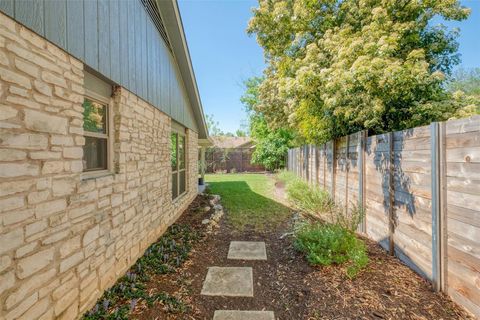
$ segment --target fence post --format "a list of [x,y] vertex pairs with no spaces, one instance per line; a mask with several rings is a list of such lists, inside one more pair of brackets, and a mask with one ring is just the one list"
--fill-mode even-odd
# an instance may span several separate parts
[[350,135],[347,135],[346,138],[346,143],[345,162],[345,211],[347,215],[348,213],[348,184],[349,164],[349,155],[350,139]]
[[308,143],[305,147],[305,167],[307,170],[306,175],[307,183],[310,184],[310,150],[310,146]]
[[326,166],[327,160],[327,143],[324,143],[323,146],[323,181],[323,189],[326,190],[326,174],[327,164]]
[[440,208],[440,240],[441,238],[440,254],[441,260],[440,269],[442,277],[440,290],[447,293],[448,282],[447,284],[448,272],[448,262],[447,247],[448,243],[447,214],[447,163],[446,153],[447,151],[446,142],[446,122],[441,122],[439,125],[440,147],[439,151],[440,157],[439,156],[440,164]]
[[315,184],[318,188],[319,186],[319,172],[318,174],[319,168],[319,149],[317,144],[315,147]]
[[295,148],[293,149],[292,150],[292,170],[295,175],[297,175],[297,155],[296,148]]
[[335,185],[336,165],[336,139],[332,140],[332,149],[331,153],[332,157],[331,179],[331,196],[334,202],[335,200]]
[[296,175],[299,177],[301,177],[301,164],[300,159],[301,155],[300,148],[301,147],[296,148],[296,158],[295,156],[296,162]]
[[395,229],[394,220],[394,200],[395,196],[394,185],[394,150],[393,131],[388,134],[389,140],[389,182],[389,254],[393,256],[394,254],[394,227]]
[[445,123],[441,123],[435,122],[430,124],[431,134],[431,181],[432,203],[431,207],[432,213],[432,280],[435,291],[439,291],[445,289],[446,283],[445,268],[446,234],[444,225],[446,220],[445,214],[446,212],[445,177]]
[[365,198],[365,194],[364,196],[365,188],[365,151],[367,131],[362,131],[358,133],[357,158],[357,164],[359,175],[359,184],[358,188],[359,192],[358,193],[359,197],[358,202],[359,200],[358,206],[363,210],[363,214],[362,219],[360,223],[360,230],[362,233],[366,233],[366,221]]

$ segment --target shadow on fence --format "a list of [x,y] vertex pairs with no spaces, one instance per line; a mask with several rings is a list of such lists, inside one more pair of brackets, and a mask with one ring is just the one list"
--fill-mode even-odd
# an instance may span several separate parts
[[288,168],[302,178],[330,192],[336,202],[344,204],[347,211],[351,201],[366,209],[366,217],[359,227],[359,231],[378,242],[417,272],[432,281],[435,288],[449,293],[455,300],[480,317],[480,283],[472,284],[471,278],[480,279],[480,257],[476,248],[480,248],[480,174],[480,116],[450,121],[401,131],[366,137],[364,133],[356,133],[319,146],[305,146],[288,151]]

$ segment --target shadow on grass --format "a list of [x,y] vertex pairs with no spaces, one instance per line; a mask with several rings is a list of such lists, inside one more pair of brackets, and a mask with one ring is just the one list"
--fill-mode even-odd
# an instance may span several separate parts
[[238,229],[252,228],[258,230],[264,230],[275,227],[282,223],[289,215],[290,209],[273,199],[266,196],[253,191],[250,186],[246,181],[217,181],[215,182],[208,182],[210,190],[214,194],[219,194],[222,198],[222,205],[225,207],[227,220],[232,226]]

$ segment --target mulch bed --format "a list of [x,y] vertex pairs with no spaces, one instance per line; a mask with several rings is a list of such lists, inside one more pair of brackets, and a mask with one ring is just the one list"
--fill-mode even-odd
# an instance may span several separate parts
[[[138,319],[212,319],[215,310],[273,310],[277,319],[471,319],[469,315],[444,295],[433,292],[429,283],[395,258],[390,256],[374,242],[366,239],[370,260],[368,267],[352,280],[348,279],[342,267],[311,267],[293,247],[291,237],[280,237],[291,230],[292,222],[287,220],[275,230],[263,231],[248,230],[239,232],[227,224],[226,219],[222,219],[216,233],[206,235],[194,245],[189,258],[174,274],[154,276],[146,286],[152,290],[160,290],[177,298],[187,305],[187,311],[175,313],[158,303],[149,308],[136,307],[130,318]],[[207,272],[207,268],[213,266],[252,266],[254,271],[254,298],[201,296],[200,291]],[[229,243],[234,240],[266,241],[268,261],[246,261],[226,260]],[[197,230],[204,233],[205,227],[200,222],[211,214],[200,209],[208,205],[208,199],[199,196],[177,223],[190,225]]]

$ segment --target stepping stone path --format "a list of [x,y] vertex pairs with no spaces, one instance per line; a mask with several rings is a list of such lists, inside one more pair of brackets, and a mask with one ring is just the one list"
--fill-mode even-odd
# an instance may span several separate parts
[[210,267],[203,285],[201,293],[203,295],[216,296],[253,297],[253,273],[251,267]]
[[221,310],[219,311],[215,311],[213,320],[270,320],[275,320],[273,311],[248,311],[226,310]]
[[[245,297],[254,297],[253,286],[253,269],[250,267],[210,267],[203,285],[201,295],[214,296]],[[267,260],[265,242],[239,241],[231,241],[227,259],[244,260]],[[219,310],[215,311],[213,320],[275,320],[273,311],[259,311],[237,310]]]
[[229,259],[246,260],[267,260],[266,250],[264,242],[237,241],[232,241],[230,244],[229,250],[227,258]]

